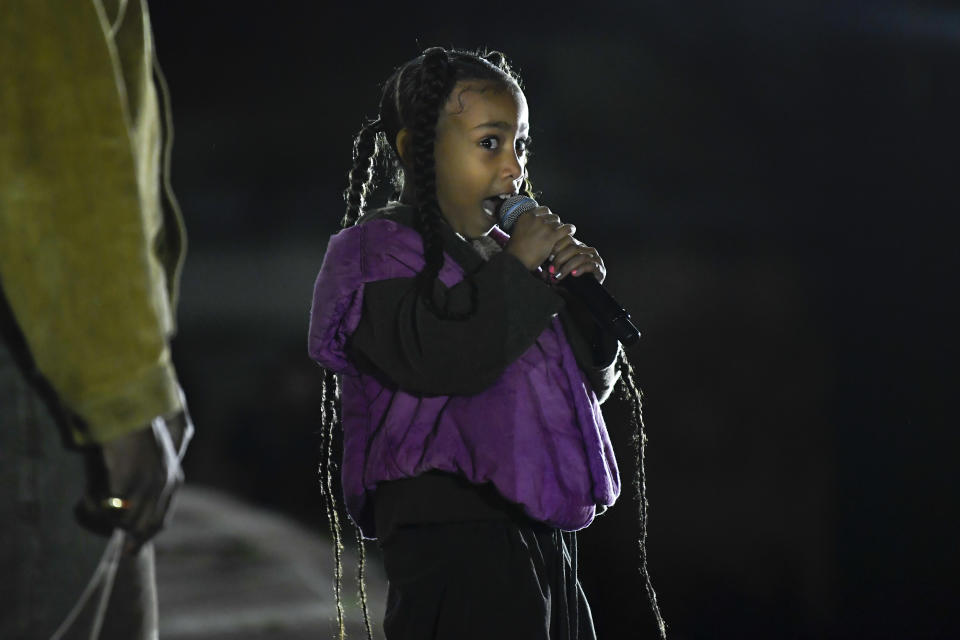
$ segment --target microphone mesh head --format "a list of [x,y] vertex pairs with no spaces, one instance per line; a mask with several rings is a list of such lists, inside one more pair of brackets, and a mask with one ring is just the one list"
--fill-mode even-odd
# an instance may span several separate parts
[[509,232],[519,216],[526,212],[539,206],[535,200],[522,194],[509,197],[502,201],[497,210],[497,217],[499,221],[499,225],[502,230]]

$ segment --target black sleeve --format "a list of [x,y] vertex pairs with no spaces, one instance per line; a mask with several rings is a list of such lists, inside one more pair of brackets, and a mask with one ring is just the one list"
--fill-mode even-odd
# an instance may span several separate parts
[[580,367],[585,372],[600,403],[606,402],[620,376],[615,365],[620,346],[616,338],[598,325],[586,307],[578,298],[562,287],[557,287],[556,291],[562,296],[565,302],[565,307],[560,313],[560,318],[569,342]]
[[452,312],[467,312],[475,302],[474,312],[465,319],[441,319],[427,307],[418,293],[415,278],[398,278],[368,283],[365,287],[361,320],[350,341],[350,348],[361,367],[370,366],[400,388],[417,393],[437,395],[468,395],[478,393],[491,385],[507,366],[531,346],[563,305],[563,299],[546,284],[535,277],[513,256],[504,252],[493,257],[470,277],[449,288],[437,281],[434,304]]

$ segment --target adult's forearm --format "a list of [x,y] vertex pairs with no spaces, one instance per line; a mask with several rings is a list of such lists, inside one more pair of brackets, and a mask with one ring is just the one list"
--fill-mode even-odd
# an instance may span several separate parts
[[94,4],[40,1],[15,1],[0,16],[0,123],[0,281],[35,363],[67,406],[81,417],[89,430],[74,435],[79,442],[103,441],[142,427],[156,416],[174,413],[181,406],[168,344],[174,326],[168,274],[154,249],[163,224],[160,208],[160,128],[158,104],[152,77],[152,43],[138,2],[130,2],[123,16],[108,16]]

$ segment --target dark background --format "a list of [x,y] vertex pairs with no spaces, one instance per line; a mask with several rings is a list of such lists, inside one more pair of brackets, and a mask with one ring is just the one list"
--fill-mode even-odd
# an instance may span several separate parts
[[[949,404],[956,388],[955,238],[960,11],[944,3],[642,1],[618,7],[592,3],[575,10],[542,4],[457,3],[381,6],[358,3],[276,3],[242,11],[237,3],[166,1],[151,4],[157,49],[172,91],[176,135],[173,176],[191,237],[174,355],[199,428],[186,469],[191,481],[223,487],[326,530],[315,478],[320,370],[306,356],[306,328],[313,280],[341,213],[353,135],[375,111],[380,85],[394,67],[431,45],[504,50],[524,77],[534,139],[531,174],[542,201],[579,227],[578,236],[601,249],[609,268],[608,287],[633,314],[645,337],[631,353],[646,400],[650,570],[673,638],[946,638],[959,636],[955,504],[957,429]],[[636,566],[637,509],[628,492],[633,465],[623,404],[613,400],[604,407],[626,487],[618,505],[581,534],[581,574],[601,638],[655,636]]]

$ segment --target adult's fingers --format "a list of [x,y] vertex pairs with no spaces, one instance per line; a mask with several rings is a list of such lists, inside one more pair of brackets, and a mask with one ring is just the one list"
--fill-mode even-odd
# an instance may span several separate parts
[[75,514],[79,523],[92,532],[107,536],[118,528],[128,533],[128,541],[136,542],[138,546],[163,529],[167,505],[158,504],[154,494],[136,493],[128,494],[124,497],[114,495],[98,497],[86,495],[79,501],[75,508]]
[[109,536],[115,529],[120,527],[125,514],[122,510],[105,506],[104,498],[98,498],[85,494],[74,507],[74,514],[77,522],[86,529],[98,535]]
[[168,420],[159,417],[152,422],[151,426],[159,455],[158,464],[144,480],[146,480],[134,500],[136,507],[131,513],[131,519],[123,526],[129,533],[134,542],[141,544],[151,538],[164,528],[169,519],[170,511],[175,493],[182,486],[184,478],[180,463],[188,441],[192,435],[193,427],[188,415],[184,412]]
[[164,505],[153,501],[144,504],[136,513],[131,523],[125,526],[120,525],[127,533],[127,542],[124,548],[129,552],[135,553],[143,545],[164,529],[169,519],[169,505],[169,499]]
[[[157,417],[146,428],[101,445],[107,478],[106,487],[86,501],[85,515],[91,525],[102,528],[111,523],[127,532],[132,545],[139,545],[147,541],[164,527],[174,494],[182,484],[183,478],[180,461],[193,430],[192,424],[184,413],[168,419]],[[112,509],[110,501],[104,498],[112,498],[119,506]]]

